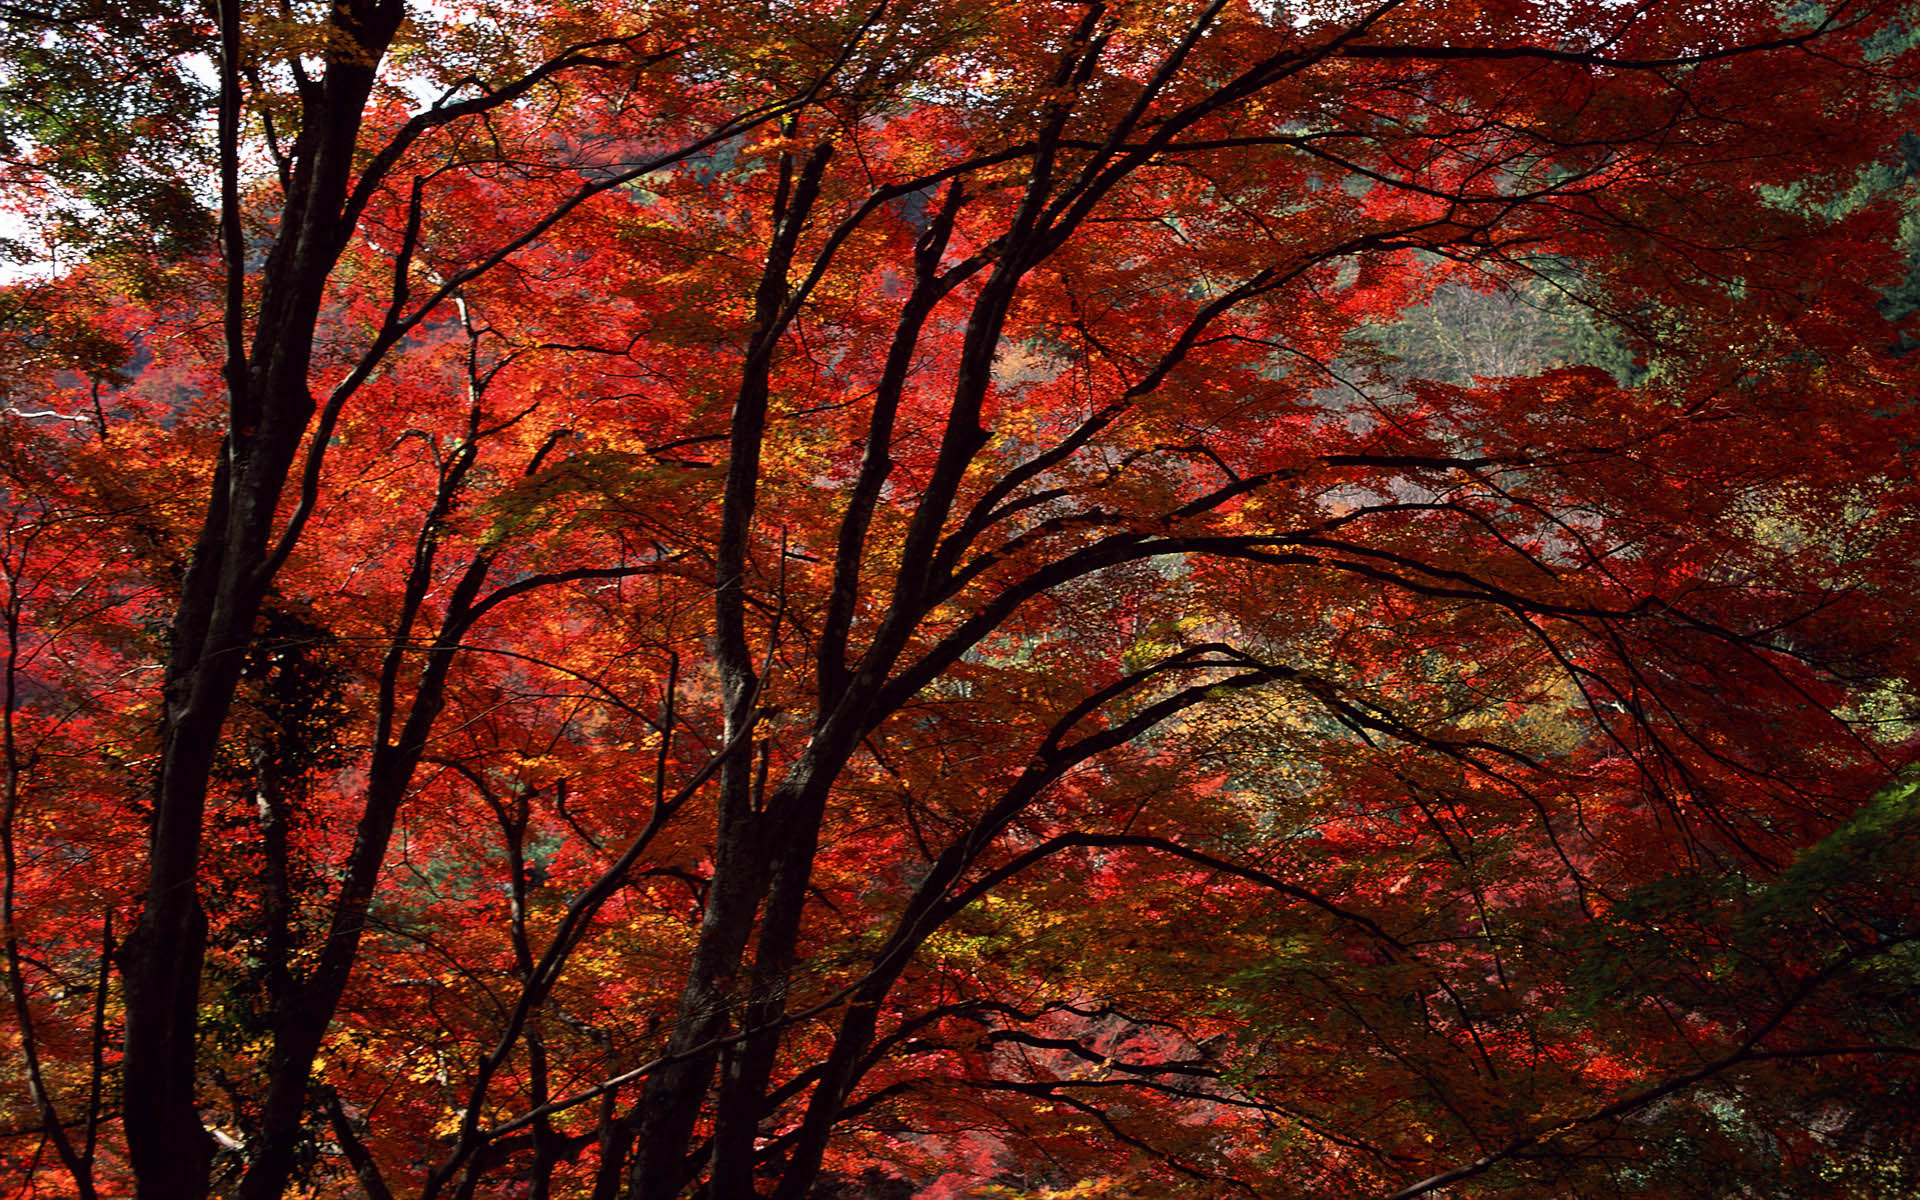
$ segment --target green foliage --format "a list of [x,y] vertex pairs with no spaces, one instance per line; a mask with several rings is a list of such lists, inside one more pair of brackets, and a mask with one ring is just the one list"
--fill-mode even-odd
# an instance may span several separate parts
[[1907,190],[1907,203],[1899,227],[1899,244],[1905,252],[1905,274],[1886,291],[1881,310],[1889,320],[1904,326],[1900,349],[1909,352],[1920,347],[1920,189],[1913,186],[1914,179],[1920,175],[1920,134],[1908,131],[1900,140],[1900,158],[1898,164],[1888,168],[1888,186],[1904,186]]
[[1423,304],[1410,309],[1370,337],[1375,348],[1389,358],[1393,374],[1470,385],[1475,378],[1515,377],[1564,366],[1598,366],[1629,386],[1647,375],[1619,326],[1580,295],[1579,280],[1546,263],[1537,274],[1492,287],[1445,283]]
[[[158,0],[51,0],[36,6],[7,6],[0,30],[0,150],[8,173],[36,178],[40,212],[66,255],[118,263],[136,275],[206,248],[214,228],[204,187],[214,171],[204,126],[210,91],[195,68],[212,45],[205,18],[197,8]],[[20,258],[25,249],[15,244],[9,253]]]

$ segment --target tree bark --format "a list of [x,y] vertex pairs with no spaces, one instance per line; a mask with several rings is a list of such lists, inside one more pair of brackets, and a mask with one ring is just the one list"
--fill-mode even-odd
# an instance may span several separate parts
[[221,9],[223,206],[227,262],[229,429],[171,628],[145,898],[139,922],[124,944],[120,963],[126,989],[123,1120],[140,1200],[196,1200],[206,1194],[214,1144],[201,1123],[196,1104],[198,1003],[207,927],[197,888],[204,816],[214,760],[270,578],[264,570],[279,504],[314,408],[307,375],[325,283],[346,241],[341,215],[374,70],[399,26],[404,8],[391,0],[347,0],[332,9],[331,22],[339,40],[321,81],[309,86],[280,233],[266,260],[251,348],[244,348],[244,232],[238,224],[237,181],[239,14],[231,2]]

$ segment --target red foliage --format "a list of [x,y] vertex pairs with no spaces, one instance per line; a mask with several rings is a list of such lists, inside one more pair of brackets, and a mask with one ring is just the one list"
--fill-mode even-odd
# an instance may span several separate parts
[[[1784,17],[1772,3],[1396,3],[1295,16],[1264,6],[1006,5],[438,9],[403,27],[389,0],[347,0],[321,29],[232,13],[222,254],[117,276],[104,260],[14,291],[67,337],[10,375],[1,435],[9,1044],[0,1164],[42,1193],[275,1196],[1416,1195],[1471,1178],[1475,1194],[1854,1194],[1915,1179],[1915,809],[1892,784],[1913,749],[1916,380],[1876,302],[1898,264],[1893,203],[1855,186],[1912,117],[1894,4]],[[1381,349],[1408,311],[1449,294],[1577,297],[1552,319],[1639,358],[1631,382],[1565,352],[1514,378],[1465,362],[1425,379]]]

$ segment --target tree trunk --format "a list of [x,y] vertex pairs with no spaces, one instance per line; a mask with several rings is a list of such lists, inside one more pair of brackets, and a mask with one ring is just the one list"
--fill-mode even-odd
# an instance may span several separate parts
[[[229,430],[171,629],[145,903],[120,959],[126,990],[123,1119],[140,1200],[196,1200],[207,1192],[213,1145],[198,1116],[196,1101],[199,984],[206,944],[206,921],[197,890],[204,817],[213,764],[270,578],[266,569],[279,503],[314,410],[307,374],[326,281],[346,241],[341,219],[365,106],[380,62],[404,12],[389,0],[347,0],[331,10],[341,49],[329,56],[323,80],[309,88],[279,235],[266,259],[250,353],[243,347],[245,251],[238,216],[237,142],[239,18],[232,3],[222,5],[222,138],[227,261]],[[283,1118],[299,1122],[302,1105]]]

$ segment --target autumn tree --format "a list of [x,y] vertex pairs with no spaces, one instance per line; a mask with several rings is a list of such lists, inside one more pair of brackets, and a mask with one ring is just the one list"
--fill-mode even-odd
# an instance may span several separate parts
[[[88,1194],[802,1198],[876,1185],[1411,1197],[1470,1179],[1494,1194],[1867,1194],[1914,1178],[1914,793],[1890,788],[1911,749],[1914,379],[1877,290],[1898,276],[1894,194],[1838,204],[1912,123],[1900,7],[1400,1],[1285,11],[1262,5],[449,5],[409,12],[395,0],[258,10],[224,0],[213,24],[75,5],[9,14],[46,53],[96,41],[193,83],[179,56],[213,46],[214,250],[181,233],[130,257],[127,239],[20,289],[88,337],[91,358],[35,344],[1,434],[7,984],[18,1055],[3,1162],[36,1187]],[[10,143],[9,178],[136,231],[202,133],[121,108],[126,190],[53,118]],[[1603,371],[1552,337],[1500,362],[1421,361],[1403,332],[1464,299],[1545,289],[1642,369]]]

